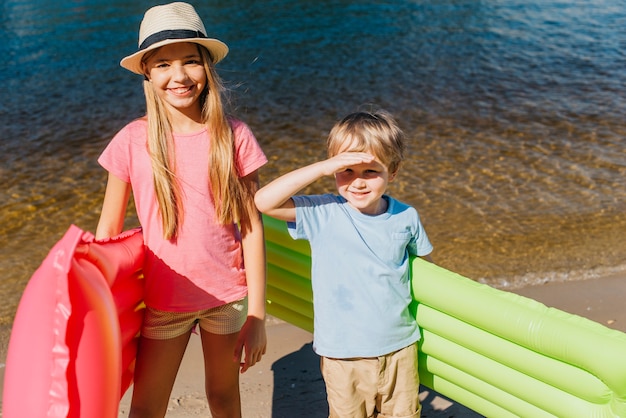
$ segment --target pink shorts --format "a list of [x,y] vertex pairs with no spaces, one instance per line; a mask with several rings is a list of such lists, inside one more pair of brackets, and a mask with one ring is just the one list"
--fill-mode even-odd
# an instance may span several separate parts
[[419,390],[419,382],[417,358],[417,343],[380,357],[345,359],[321,358],[321,368],[327,391],[330,418],[359,418],[375,416],[389,418],[419,418],[421,413],[421,407],[418,396]]
[[147,307],[144,316],[144,320],[141,333],[144,337],[152,339],[172,339],[184,334],[190,330],[194,329],[197,323],[204,330],[210,333],[223,335],[239,332],[245,322],[247,315],[247,297],[240,300],[213,308],[194,312],[173,312],[163,311]]

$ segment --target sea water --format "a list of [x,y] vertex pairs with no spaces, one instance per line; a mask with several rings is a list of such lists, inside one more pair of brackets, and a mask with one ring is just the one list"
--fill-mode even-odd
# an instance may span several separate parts
[[[626,5],[613,1],[497,0],[365,1],[337,1],[205,1],[195,4],[210,34],[228,44],[231,54],[217,67],[228,88],[229,109],[251,126],[270,161],[260,172],[262,184],[290,170],[325,157],[324,141],[333,123],[354,110],[384,108],[395,115],[408,138],[407,158],[388,193],[417,207],[435,249],[433,257],[439,265],[502,289],[554,281],[580,280],[626,270],[626,156],[625,151],[626,119]],[[118,0],[4,0],[0,6],[0,184],[0,339],[2,360],[13,317],[25,284],[50,249],[72,223],[94,232],[100,209],[107,174],[95,161],[112,136],[125,124],[145,112],[141,78],[119,67],[120,59],[136,50],[138,25],[149,2]],[[309,192],[333,191],[332,178],[305,189]],[[137,224],[131,212],[126,227]]]

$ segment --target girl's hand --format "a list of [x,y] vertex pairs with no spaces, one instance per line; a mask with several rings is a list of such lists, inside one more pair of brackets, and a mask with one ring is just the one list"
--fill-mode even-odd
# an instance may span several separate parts
[[[240,361],[240,372],[243,373],[249,368],[261,360],[262,356],[266,353],[266,347],[267,343],[265,325],[264,321],[256,317],[248,316],[245,323],[240,331],[236,346],[235,345],[234,361]],[[241,362],[242,355],[245,351],[245,357],[243,362]]]
[[344,152],[319,163],[322,165],[323,174],[329,176],[353,166],[370,163],[376,158],[372,155],[364,152]]

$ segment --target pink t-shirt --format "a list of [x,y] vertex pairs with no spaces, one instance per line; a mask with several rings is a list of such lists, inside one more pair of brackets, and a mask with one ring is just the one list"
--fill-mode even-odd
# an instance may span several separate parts
[[[160,310],[186,312],[212,308],[241,299],[247,292],[240,233],[236,225],[221,225],[217,223],[213,198],[209,190],[208,161],[210,139],[206,129],[193,134],[174,135],[177,174],[181,182],[184,213],[183,222],[175,240],[164,240],[154,188],[151,163],[147,148],[147,121],[139,118],[125,126],[112,140],[97,161],[109,172],[124,181],[131,183],[138,217],[142,226],[146,253],[144,273],[146,279],[145,302],[149,306]],[[233,119],[231,125],[234,133],[237,171],[242,177],[255,171],[268,161],[249,127],[241,121]]]

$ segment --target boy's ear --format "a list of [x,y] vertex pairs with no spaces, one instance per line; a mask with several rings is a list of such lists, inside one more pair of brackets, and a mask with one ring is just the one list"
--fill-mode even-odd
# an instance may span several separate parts
[[397,163],[399,164],[395,164],[395,168],[392,172],[391,170],[388,178],[388,182],[389,182],[393,181],[396,177],[398,173],[401,166],[401,163]]

